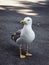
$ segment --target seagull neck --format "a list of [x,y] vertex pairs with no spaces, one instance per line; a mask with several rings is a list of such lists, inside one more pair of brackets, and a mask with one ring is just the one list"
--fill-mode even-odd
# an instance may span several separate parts
[[32,25],[24,25],[24,28],[32,28]]

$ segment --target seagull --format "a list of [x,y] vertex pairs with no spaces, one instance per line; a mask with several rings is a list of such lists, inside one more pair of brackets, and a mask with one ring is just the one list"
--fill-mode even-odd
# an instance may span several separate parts
[[11,35],[11,39],[18,43],[20,41],[25,41],[25,44],[27,44],[26,55],[23,55],[22,52],[22,43],[18,44],[20,45],[20,58],[25,58],[27,56],[32,56],[31,52],[30,54],[28,48],[29,48],[28,45],[32,43],[35,38],[35,33],[32,28],[32,18],[30,17],[25,17],[24,19],[19,22],[23,24],[24,24],[23,28],[17,31],[16,32],[15,34]]

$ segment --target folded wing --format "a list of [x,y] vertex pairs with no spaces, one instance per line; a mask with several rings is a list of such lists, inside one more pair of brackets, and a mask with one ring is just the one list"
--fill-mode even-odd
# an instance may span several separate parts
[[20,37],[21,31],[22,30],[17,30],[19,31],[15,31],[17,32],[11,35],[11,39],[16,42],[16,40]]

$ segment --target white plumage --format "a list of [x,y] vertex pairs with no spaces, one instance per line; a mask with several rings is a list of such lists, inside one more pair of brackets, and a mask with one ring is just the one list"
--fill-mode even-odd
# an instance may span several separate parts
[[[22,29],[17,31],[15,36],[14,34],[12,38],[13,38],[13,41],[14,39],[17,43],[17,45],[19,41],[25,41],[26,43],[24,44],[27,44],[27,49],[26,56],[22,55],[21,51],[21,47],[22,43],[18,44],[20,45],[20,58],[25,58],[27,56],[31,56],[33,55],[29,53],[28,50],[28,45],[32,43],[32,42],[35,38],[35,34],[32,28],[32,18],[30,17],[25,17],[24,19],[20,21],[20,22],[24,24],[23,28]],[[17,34],[20,33],[19,35]],[[19,37],[18,38],[18,36],[19,36]]]
[[24,22],[22,21],[24,23],[24,27],[20,30],[21,32],[19,39],[16,39],[19,41],[21,39],[25,40],[27,43],[31,43],[35,38],[35,34],[32,28],[32,19],[29,17],[25,17],[24,20]]

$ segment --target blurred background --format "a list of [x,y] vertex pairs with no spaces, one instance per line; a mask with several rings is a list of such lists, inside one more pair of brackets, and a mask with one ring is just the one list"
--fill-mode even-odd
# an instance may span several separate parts
[[[0,65],[49,65],[49,0],[0,0]],[[13,34],[15,31],[16,33],[16,30],[20,29],[24,26],[19,23],[21,19],[22,19],[27,16],[28,16],[32,17],[33,22],[32,27],[36,35],[36,38],[35,39],[29,48],[30,52],[34,55],[31,57],[27,57],[24,59],[20,59],[19,56],[19,48],[14,41],[12,41],[10,37],[12,33]],[[23,54],[25,54],[25,50],[23,49],[22,48]]]

